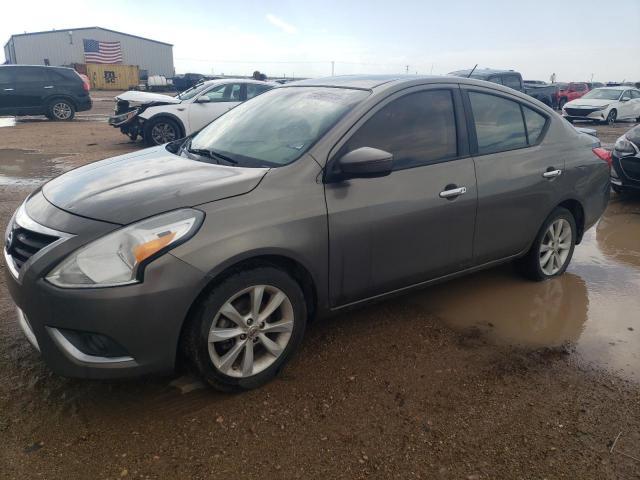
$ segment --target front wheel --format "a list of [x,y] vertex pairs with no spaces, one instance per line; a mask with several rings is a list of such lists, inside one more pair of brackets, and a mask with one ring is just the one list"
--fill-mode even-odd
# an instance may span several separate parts
[[616,121],[617,117],[617,111],[614,109],[612,109],[609,113],[606,119],[606,123],[609,125],[613,125]]
[[559,100],[558,108],[561,112],[563,108],[567,102],[567,100],[563,98]]
[[301,343],[306,324],[306,305],[304,295],[298,283],[282,270],[268,266],[241,271],[229,277],[214,288],[208,296],[203,299],[194,312],[186,331],[185,353],[205,380],[216,389],[223,391],[232,391],[252,389],[264,384],[275,376]]
[[146,122],[144,128],[144,139],[148,146],[153,146],[160,145],[171,142],[181,137],[181,131],[176,121],[169,118],[159,118],[157,119],[152,119]]
[[541,227],[528,253],[516,262],[522,274],[532,280],[540,281],[552,278],[563,274],[569,264],[572,257],[577,237],[577,230],[575,220],[570,211],[560,206],[554,210]]

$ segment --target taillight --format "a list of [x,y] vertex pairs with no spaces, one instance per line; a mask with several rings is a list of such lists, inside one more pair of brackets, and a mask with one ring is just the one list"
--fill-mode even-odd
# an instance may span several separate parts
[[599,158],[604,161],[611,167],[612,163],[612,154],[609,150],[599,147],[596,148],[593,148],[593,153]]
[[90,90],[90,86],[89,83],[83,80],[83,89],[87,92],[91,91]]

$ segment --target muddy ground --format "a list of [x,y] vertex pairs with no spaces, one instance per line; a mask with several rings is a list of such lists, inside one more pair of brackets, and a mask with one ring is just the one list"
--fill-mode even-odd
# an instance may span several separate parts
[[[309,327],[302,349],[278,379],[259,390],[230,396],[204,389],[189,375],[118,382],[104,382],[64,379],[51,374],[21,334],[5,285],[0,285],[0,479],[217,478],[278,478],[595,479],[640,478],[640,199],[614,196],[600,224],[588,232],[565,276],[542,284],[522,280],[507,265],[313,324]],[[78,165],[141,148],[99,119],[113,107],[108,100],[73,122],[24,121],[0,130],[0,222],[3,227],[24,197],[46,179]],[[604,142],[610,143],[632,125],[598,127]],[[611,444],[620,435],[611,454]]]

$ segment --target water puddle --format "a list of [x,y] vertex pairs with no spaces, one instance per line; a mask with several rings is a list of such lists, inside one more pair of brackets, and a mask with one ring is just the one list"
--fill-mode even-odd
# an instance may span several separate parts
[[0,149],[0,186],[28,186],[39,185],[50,179],[67,171],[71,167],[64,161],[68,156],[73,154],[60,154],[54,157],[50,154],[44,154],[34,150],[12,149]]
[[15,117],[0,117],[0,128],[5,127],[10,127],[15,126],[16,122],[16,121]]
[[587,232],[582,244],[576,248],[572,262],[566,274],[552,281],[537,283],[523,280],[508,266],[486,271],[436,286],[407,298],[418,305],[437,316],[454,329],[479,328],[494,342],[537,347],[569,345],[580,360],[592,366],[617,373],[626,378],[640,382],[640,198],[621,200],[615,197],[597,226]]

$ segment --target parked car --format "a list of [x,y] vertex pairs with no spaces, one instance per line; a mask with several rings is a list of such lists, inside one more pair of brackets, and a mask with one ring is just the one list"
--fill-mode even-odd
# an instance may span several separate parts
[[551,108],[557,107],[557,87],[553,85],[540,84],[539,81],[528,82],[524,82],[520,73],[513,70],[497,70],[485,68],[487,69],[466,70],[462,70],[449,73],[451,75],[474,78],[500,84],[524,93],[540,101]]
[[182,91],[187,90],[202,82],[206,80],[205,76],[201,74],[195,73],[188,73],[181,75],[176,75],[172,80],[174,87],[177,91]]
[[164,144],[186,136],[199,130],[216,118],[245,100],[252,98],[272,88],[277,85],[259,81],[240,79],[228,79],[203,82],[175,96],[137,91],[128,91],[116,97],[115,114],[109,118],[109,124],[119,129],[135,141],[140,135],[149,146]]
[[622,194],[631,191],[640,192],[640,125],[637,125],[628,131],[616,141],[612,154],[611,185],[613,190],[617,193]]
[[225,390],[251,389],[274,377],[300,344],[308,320],[515,259],[521,272],[533,280],[547,280],[563,274],[581,237],[600,217],[609,199],[609,165],[597,155],[599,140],[577,131],[550,109],[518,91],[472,79],[434,77],[346,76],[297,82],[268,91],[224,114],[191,138],[86,165],[54,179],[31,195],[12,218],[5,237],[6,284],[18,308],[20,325],[52,370],[65,376],[103,378],[172,371],[178,355],[184,356],[212,386]]
[[586,120],[602,122],[613,124],[616,120],[631,119],[636,119],[640,122],[640,90],[623,86],[611,87],[598,88],[590,91],[579,99],[568,102],[563,109],[563,116],[572,123],[575,120]]
[[0,65],[0,115],[22,116],[27,115],[44,115],[51,120],[72,120],[77,112],[91,109],[92,103],[89,93],[89,84],[84,81],[76,71],[70,68],[46,66],[14,65]]
[[588,83],[584,82],[572,82],[568,83],[558,83],[559,90],[557,93],[557,101],[558,109],[561,110],[567,102],[577,99],[581,97],[585,94],[591,90]]

